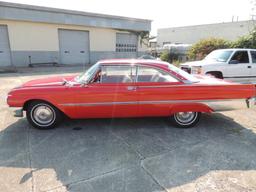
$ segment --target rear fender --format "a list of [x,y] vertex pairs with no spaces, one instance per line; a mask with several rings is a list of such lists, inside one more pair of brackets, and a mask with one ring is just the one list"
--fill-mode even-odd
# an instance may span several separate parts
[[171,114],[174,114],[180,112],[195,112],[212,113],[213,111],[213,109],[212,109],[208,106],[206,104],[198,103],[193,103],[189,104],[187,103],[185,104],[176,104],[172,106],[171,110]]

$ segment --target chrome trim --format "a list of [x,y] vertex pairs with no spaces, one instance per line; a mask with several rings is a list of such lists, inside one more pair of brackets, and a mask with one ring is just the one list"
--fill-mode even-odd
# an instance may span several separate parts
[[164,104],[183,103],[195,103],[204,104],[210,107],[214,112],[221,111],[226,111],[240,109],[247,108],[247,100],[251,102],[251,100],[249,99],[217,99],[213,100],[171,100],[151,101],[137,101],[117,102],[107,102],[87,103],[63,103],[58,105],[70,107],[71,106],[81,106],[85,107],[94,106],[102,106],[121,105],[128,105],[147,104]]
[[127,90],[130,91],[136,91],[137,87],[135,86],[127,86]]
[[138,101],[131,101],[129,102],[105,102],[89,103],[70,103],[58,104],[61,106],[102,106],[117,105],[127,105],[138,104]]

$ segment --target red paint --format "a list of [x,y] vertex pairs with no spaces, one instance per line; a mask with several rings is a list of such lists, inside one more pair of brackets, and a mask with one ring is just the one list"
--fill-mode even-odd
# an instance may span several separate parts
[[[255,89],[254,85],[245,85],[237,84],[204,76],[198,76],[200,83],[186,84],[182,82],[174,83],[133,83],[111,84],[92,83],[83,87],[78,83],[72,86],[62,85],[63,77],[54,77],[52,78],[41,79],[30,81],[18,88],[13,89],[9,94],[7,102],[10,107],[23,107],[25,102],[32,100],[38,99],[46,101],[52,104],[58,108],[71,118],[99,118],[122,117],[160,116],[168,116],[176,112],[188,111],[207,112],[213,111],[205,104],[180,102],[183,100],[204,100],[227,99],[245,99],[255,96]],[[107,60],[100,63],[106,65],[110,64],[113,65],[117,64],[146,65],[150,67],[158,68],[174,75],[178,76],[174,71],[170,71],[166,63],[157,61],[137,60]],[[112,102],[136,102],[133,104],[118,104],[108,105],[76,106],[80,104],[110,103]],[[169,101],[177,100],[179,103],[149,103],[152,101]],[[131,91],[127,90],[127,86],[133,86],[137,88]],[[60,104],[70,103],[77,105],[75,106],[64,106]],[[64,78],[68,80],[74,79],[74,76],[69,76]],[[185,80],[185,78],[179,76],[179,78]],[[139,103],[141,102],[150,102],[148,103]]]

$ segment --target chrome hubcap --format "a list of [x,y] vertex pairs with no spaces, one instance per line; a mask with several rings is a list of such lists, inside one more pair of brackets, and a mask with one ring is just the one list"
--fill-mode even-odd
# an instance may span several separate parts
[[196,112],[178,112],[180,113],[176,113],[175,116],[175,117],[180,123],[185,124],[189,124],[193,122],[196,118],[197,114]]
[[53,120],[55,115],[54,115],[53,111],[50,107],[43,105],[36,107],[33,112],[33,116],[35,121],[40,124],[45,125],[46,125],[50,124]]

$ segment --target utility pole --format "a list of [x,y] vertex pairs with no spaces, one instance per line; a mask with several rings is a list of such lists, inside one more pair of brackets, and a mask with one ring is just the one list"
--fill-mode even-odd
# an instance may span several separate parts
[[250,8],[251,6],[250,11],[250,15],[253,27],[253,29],[249,29],[249,31],[255,30],[254,29],[256,25],[256,0],[249,0],[250,2]]
[[256,0],[249,0],[250,2],[251,7],[250,5],[251,9],[250,7],[251,11],[250,9],[250,15],[252,20],[255,21],[256,17]]

